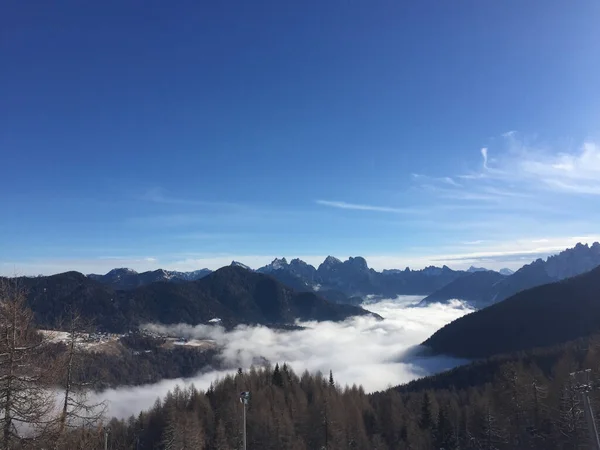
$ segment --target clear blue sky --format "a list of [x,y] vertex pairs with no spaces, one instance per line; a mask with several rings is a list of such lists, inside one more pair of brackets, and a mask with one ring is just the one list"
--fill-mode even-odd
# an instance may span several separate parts
[[375,268],[447,262],[457,267],[474,262],[488,266],[517,265],[525,258],[595,237],[600,216],[600,4],[597,0],[409,1],[384,0],[164,2],[117,1],[5,1],[0,8],[0,152],[3,170],[0,179],[0,273],[51,273],[69,269],[100,272],[113,266],[181,268],[215,267],[234,258],[255,266],[275,256],[301,256],[314,263],[326,255],[364,255]]

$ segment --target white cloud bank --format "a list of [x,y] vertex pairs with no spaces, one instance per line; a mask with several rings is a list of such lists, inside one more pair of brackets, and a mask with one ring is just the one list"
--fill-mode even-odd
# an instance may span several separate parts
[[[263,357],[274,363],[287,362],[298,374],[306,370],[327,373],[332,370],[337,383],[344,385],[360,384],[369,392],[384,389],[390,385],[398,385],[433,372],[453,367],[463,361],[447,357],[415,359],[406,351],[423,341],[442,326],[471,311],[458,302],[451,305],[434,304],[426,308],[414,308],[408,307],[423,297],[401,297],[395,300],[388,300],[369,305],[368,309],[385,317],[382,322],[369,317],[356,317],[342,323],[323,322],[319,323],[302,323],[307,329],[292,331],[277,331],[262,327],[241,326],[230,332],[217,327],[180,325],[168,327],[169,332],[183,336],[215,339],[223,348],[222,357],[224,363],[233,368],[239,367],[248,368],[255,359]],[[96,398],[109,401],[109,415],[125,417],[151,407],[157,398],[163,396],[177,384],[182,385],[192,383],[198,388],[205,389],[218,378],[232,371],[212,371],[187,380],[165,380],[153,385],[112,389],[96,394]],[[155,329],[165,331],[166,327],[154,325]]]

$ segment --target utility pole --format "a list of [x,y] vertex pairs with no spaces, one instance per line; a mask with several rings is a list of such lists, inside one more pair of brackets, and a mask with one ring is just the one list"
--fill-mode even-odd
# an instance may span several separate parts
[[104,428],[103,426],[104,436],[104,450],[108,450],[108,438],[111,431],[110,427],[105,426]]
[[600,450],[600,438],[599,438],[593,412],[589,398],[589,392],[594,388],[590,379],[591,369],[587,369],[587,370],[576,372],[570,374],[574,381],[574,389],[580,393],[583,403],[584,413],[587,423],[590,436],[590,450]]
[[242,403],[243,407],[243,450],[247,450],[247,446],[246,423],[246,410],[250,397],[250,392],[246,391],[240,393],[240,402]]

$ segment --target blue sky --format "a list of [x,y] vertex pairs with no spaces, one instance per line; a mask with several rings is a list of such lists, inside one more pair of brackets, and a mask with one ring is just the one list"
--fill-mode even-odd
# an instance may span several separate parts
[[374,268],[449,264],[460,269],[471,264],[516,267],[535,257],[581,242],[597,240],[600,215],[600,4],[596,0],[564,1],[377,1],[345,0],[288,2],[259,0],[254,2],[125,2],[6,2],[0,15],[0,87],[0,152],[3,170],[0,179],[0,273],[52,273],[72,269],[98,273],[114,267],[191,269],[222,266],[234,258],[256,267],[277,256],[301,257],[314,264],[327,255],[364,255]]

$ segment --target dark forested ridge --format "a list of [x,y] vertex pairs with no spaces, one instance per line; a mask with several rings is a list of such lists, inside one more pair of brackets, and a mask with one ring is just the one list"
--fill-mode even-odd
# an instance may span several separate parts
[[228,266],[196,281],[175,283],[159,282],[129,290],[116,290],[76,272],[69,272],[48,277],[22,278],[18,280],[27,291],[28,304],[35,313],[37,323],[43,327],[56,327],[67,309],[77,310],[85,318],[93,321],[98,328],[118,332],[125,332],[147,322],[199,324],[220,317],[224,326],[233,326],[240,323],[274,325],[290,324],[297,320],[343,320],[351,316],[372,314],[360,307],[331,303],[313,293],[295,291],[280,283],[270,276],[249,271],[238,266]]
[[435,352],[470,358],[488,357],[495,354],[513,352],[536,347],[549,346],[592,334],[600,329],[600,267],[590,272],[558,282],[545,285],[523,291],[504,301],[462,317],[440,329],[422,344]]

